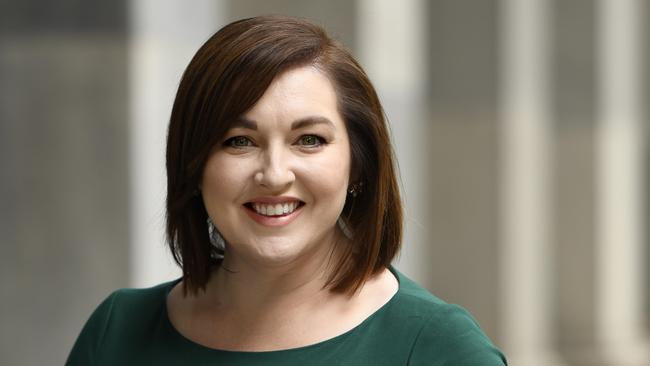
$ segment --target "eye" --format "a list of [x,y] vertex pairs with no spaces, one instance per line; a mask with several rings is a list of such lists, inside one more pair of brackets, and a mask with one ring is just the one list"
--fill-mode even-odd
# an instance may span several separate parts
[[247,137],[243,136],[236,136],[226,140],[223,145],[227,147],[240,148],[252,146],[253,146],[253,142]]
[[298,143],[299,145],[307,147],[318,147],[324,144],[325,140],[321,137],[316,135],[304,135],[299,138]]

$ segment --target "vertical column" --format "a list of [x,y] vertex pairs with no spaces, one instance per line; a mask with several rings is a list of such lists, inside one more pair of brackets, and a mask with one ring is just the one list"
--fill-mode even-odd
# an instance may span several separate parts
[[228,13],[231,19],[238,19],[270,14],[282,14],[282,15],[303,17],[324,27],[328,33],[341,41],[352,50],[356,51],[354,35],[356,20],[355,1],[343,0],[314,1],[294,0],[268,1],[270,0],[239,0],[235,1],[228,1]]
[[[599,166],[597,175],[599,203],[597,233],[597,340],[608,362],[619,365],[647,365],[650,358],[646,336],[642,329],[643,313],[642,300],[643,282],[643,261],[642,250],[643,240],[642,205],[644,201],[642,156],[643,138],[641,111],[641,17],[641,2],[637,0],[600,0],[598,12],[600,25],[599,42],[599,90],[600,94],[599,129],[597,136]],[[646,345],[641,342],[645,337]]]
[[220,20],[224,18],[224,1],[197,0],[180,2],[169,0],[132,0],[130,9],[132,36],[130,55],[131,135],[130,151],[131,157],[131,214],[132,224],[131,269],[133,286],[147,286],[178,276],[180,272],[176,267],[165,245],[164,236],[166,186],[165,163],[165,143],[169,118],[174,97],[182,72],[197,49],[219,26]]
[[[650,2],[645,1],[643,5],[643,17],[641,34],[643,35],[641,42],[643,46],[643,52],[641,64],[643,66],[643,72],[642,79],[645,80],[642,93],[642,100],[650,100]],[[644,233],[645,249],[645,282],[644,290],[645,316],[645,321],[644,321],[646,332],[650,333],[650,225],[646,224]],[[645,176],[644,187],[650,186],[650,126],[646,122],[644,125],[645,139],[644,143],[645,149],[643,166],[645,170]],[[644,215],[646,223],[650,223],[650,194],[645,194],[645,206]],[[646,103],[642,118],[646,120],[650,117],[650,104]]]
[[424,284],[440,297],[468,308],[480,323],[483,330],[500,345],[498,315],[500,302],[498,226],[499,218],[495,213],[500,204],[497,193],[499,185],[499,141],[498,104],[499,76],[498,28],[499,14],[497,0],[436,0],[427,3],[426,50],[427,48],[426,91],[426,113],[419,131],[426,147],[426,160],[420,167],[420,178],[425,189],[419,201],[425,208],[423,221],[425,225],[424,243],[427,247],[426,260],[427,280]]
[[596,48],[596,25],[595,12],[596,4],[591,0],[553,0],[552,19],[554,58],[552,79],[554,84],[552,90],[554,141],[554,207],[552,219],[554,227],[553,254],[555,274],[553,289],[555,296],[555,341],[565,361],[573,365],[593,365],[601,364],[594,341],[596,284],[595,275],[596,182],[595,113],[597,102],[595,86],[597,61],[594,56]]
[[425,3],[421,0],[410,0],[398,2],[387,0],[359,0],[357,4],[358,24],[358,51],[359,58],[378,91],[390,123],[391,130],[402,179],[402,193],[405,203],[405,236],[403,241],[406,245],[401,255],[399,265],[406,273],[421,281],[427,278],[427,268],[426,257],[423,253],[429,245],[425,236],[422,220],[422,213],[425,205],[422,199],[426,187],[421,171],[426,159],[426,137],[421,133],[423,129],[422,124],[423,94],[426,82],[425,55]]
[[558,365],[562,364],[551,349],[553,332],[551,317],[552,294],[550,288],[552,273],[549,249],[551,240],[550,212],[552,211],[551,158],[552,145],[549,116],[549,86],[548,63],[550,56],[547,1],[539,0],[503,0],[501,4],[502,81],[501,156],[502,170],[500,195],[501,199],[502,267],[502,302],[503,345],[511,363],[530,366],[539,365]]

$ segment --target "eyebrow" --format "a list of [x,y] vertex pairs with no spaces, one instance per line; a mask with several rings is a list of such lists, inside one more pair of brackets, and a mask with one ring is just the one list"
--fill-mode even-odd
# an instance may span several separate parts
[[[323,124],[328,125],[332,128],[336,127],[328,118],[320,116],[310,116],[301,118],[291,123],[291,130],[295,130],[315,125]],[[257,130],[257,122],[253,120],[248,119],[244,117],[239,117],[233,124],[230,128],[244,128],[252,130]]]
[[238,117],[231,126],[230,128],[242,128],[254,130],[257,130],[257,124],[255,121],[242,117]]

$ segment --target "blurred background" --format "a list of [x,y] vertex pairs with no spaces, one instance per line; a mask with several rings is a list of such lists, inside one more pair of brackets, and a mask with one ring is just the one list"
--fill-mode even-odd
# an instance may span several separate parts
[[350,47],[375,82],[391,125],[407,208],[404,248],[396,266],[440,297],[468,308],[513,365],[650,365],[650,262],[649,237],[650,127],[650,0],[362,0],[352,1],[248,0],[16,1],[2,0],[0,11],[0,264],[0,365],[62,364],[82,326],[96,305],[115,288],[148,286],[180,276],[165,248],[163,238],[165,185],[164,142],[172,102],[182,71],[198,47],[220,27],[235,19],[262,14],[285,14],[310,18]]

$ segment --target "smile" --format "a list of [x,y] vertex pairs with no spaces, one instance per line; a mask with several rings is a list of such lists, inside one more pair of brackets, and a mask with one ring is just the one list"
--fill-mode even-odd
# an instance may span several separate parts
[[280,216],[290,214],[296,210],[301,203],[298,201],[293,201],[291,202],[279,203],[275,204],[257,203],[251,203],[250,205],[256,213],[266,216]]
[[269,227],[279,227],[287,225],[297,218],[302,210],[301,210],[305,203],[296,199],[292,199],[284,201],[278,201],[273,199],[268,202],[263,202],[255,201],[244,204],[245,211],[249,217],[259,224]]

